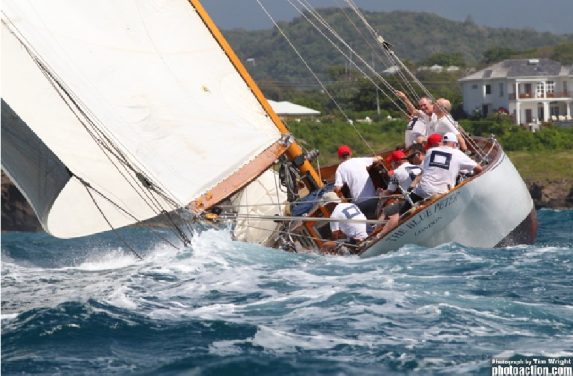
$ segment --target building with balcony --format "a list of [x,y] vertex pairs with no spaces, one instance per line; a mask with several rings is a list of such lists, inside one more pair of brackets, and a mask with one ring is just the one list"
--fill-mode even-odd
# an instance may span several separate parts
[[514,59],[503,61],[469,75],[459,80],[462,85],[464,111],[470,115],[478,112],[485,116],[491,113],[499,111],[507,112],[512,115],[516,124],[527,124],[545,121],[571,121],[573,110],[573,65],[566,65],[547,59]]

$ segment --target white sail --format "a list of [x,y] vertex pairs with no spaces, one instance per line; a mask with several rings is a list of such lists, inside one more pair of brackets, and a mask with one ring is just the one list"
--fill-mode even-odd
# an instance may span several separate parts
[[[70,179],[46,215],[43,226],[57,237],[75,237],[110,229],[108,224],[118,227],[154,216],[167,200],[177,205],[186,205],[248,163],[280,138],[280,133],[252,91],[195,9],[187,0],[124,1],[104,0],[89,2],[69,0],[2,0],[2,98],[22,120],[70,171],[113,202],[87,193],[86,187],[77,179]],[[166,200],[156,196],[157,206],[151,207],[145,189],[132,170],[118,164],[117,159],[104,151],[87,130],[91,122],[101,133],[95,138],[108,140],[129,166],[142,172],[155,187],[165,193]]]
[[279,215],[283,215],[288,202],[286,193],[279,188],[280,184],[277,171],[267,170],[257,179],[231,198],[232,205],[236,206],[238,217],[233,234],[237,240],[249,242],[255,242],[269,247],[275,245],[278,230],[282,223],[262,219],[262,217]]

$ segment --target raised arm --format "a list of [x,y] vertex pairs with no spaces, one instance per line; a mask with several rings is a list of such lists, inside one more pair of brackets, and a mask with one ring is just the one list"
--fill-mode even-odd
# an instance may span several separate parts
[[416,108],[404,93],[400,91],[396,91],[395,94],[404,101],[405,104],[409,113],[414,116],[416,116],[418,115],[418,111]]

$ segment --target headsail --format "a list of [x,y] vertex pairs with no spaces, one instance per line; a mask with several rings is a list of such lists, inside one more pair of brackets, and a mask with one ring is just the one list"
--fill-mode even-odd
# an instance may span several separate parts
[[[108,0],[87,3],[68,0],[45,1],[39,0],[26,1],[2,0],[2,98],[37,136],[78,179],[71,179],[56,198],[43,223],[47,230],[59,237],[81,236],[109,229],[108,220],[115,228],[154,216],[163,208],[186,205],[239,170],[269,148],[280,154],[284,148],[274,146],[282,136],[265,109],[189,1],[142,1],[120,2]],[[87,184],[103,196],[88,194]],[[269,164],[257,166],[257,175],[267,168]]]

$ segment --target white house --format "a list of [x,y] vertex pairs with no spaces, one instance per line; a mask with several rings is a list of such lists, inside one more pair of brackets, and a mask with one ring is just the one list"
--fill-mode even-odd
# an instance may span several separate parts
[[276,102],[271,100],[267,100],[276,114],[280,116],[292,117],[316,116],[320,115],[320,111],[318,111],[299,105],[286,101],[280,102]]
[[463,102],[464,111],[469,114],[479,111],[484,116],[493,112],[505,110],[514,117],[516,124],[521,124],[542,121],[571,119],[573,108],[573,65],[567,66],[555,61],[547,59],[513,59],[503,61],[469,75],[459,80],[462,84]]

